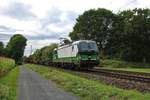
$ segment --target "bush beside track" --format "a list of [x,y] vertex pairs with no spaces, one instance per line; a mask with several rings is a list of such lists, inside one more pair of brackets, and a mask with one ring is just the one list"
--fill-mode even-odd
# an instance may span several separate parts
[[15,61],[13,59],[2,57],[0,57],[0,77],[4,75],[10,70],[15,67]]
[[101,68],[100,67],[104,68],[117,70],[121,70],[135,72],[141,72],[150,73],[150,64],[146,63],[129,62],[125,61],[124,61],[112,59],[101,59],[101,64],[98,66],[101,66],[97,68]]
[[130,62],[120,60],[112,59],[101,59],[101,64],[103,67],[114,68],[150,68],[150,64],[146,63]]

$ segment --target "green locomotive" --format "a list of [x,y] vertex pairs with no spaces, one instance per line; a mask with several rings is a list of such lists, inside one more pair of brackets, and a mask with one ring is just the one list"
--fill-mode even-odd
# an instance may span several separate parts
[[76,41],[72,43],[62,44],[59,46],[57,47],[59,48],[54,49],[53,54],[53,64],[55,64],[55,66],[71,68],[76,69],[85,69],[92,68],[97,65],[98,65],[100,61],[99,60],[99,51],[97,45],[95,41],[87,40],[78,40],[80,41]]

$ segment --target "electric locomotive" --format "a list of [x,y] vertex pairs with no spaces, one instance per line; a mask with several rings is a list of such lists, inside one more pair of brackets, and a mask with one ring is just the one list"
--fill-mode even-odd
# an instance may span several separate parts
[[100,63],[99,58],[99,51],[97,45],[95,41],[87,40],[78,40],[80,41],[76,41],[71,43],[69,41],[66,45],[65,43],[58,46],[58,48],[54,49],[53,54],[53,63],[55,66],[71,68],[76,69],[87,69],[92,68]]

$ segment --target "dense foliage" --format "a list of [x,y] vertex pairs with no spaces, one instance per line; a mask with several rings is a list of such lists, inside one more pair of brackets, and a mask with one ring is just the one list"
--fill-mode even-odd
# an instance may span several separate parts
[[17,64],[20,64],[22,61],[22,57],[24,53],[24,51],[26,44],[27,39],[23,36],[19,34],[17,34],[13,36],[10,38],[10,40],[7,45],[5,49],[4,46],[2,42],[0,42],[0,56],[5,56],[11,58],[13,58]]
[[51,44],[51,45],[44,47],[35,51],[33,55],[31,55],[26,59],[25,59],[27,63],[29,61],[35,63],[48,63],[52,61],[52,55],[53,51],[57,46],[57,44]]
[[85,39],[89,40],[92,39],[92,40],[97,41],[97,43],[100,49],[102,50],[106,41],[107,41],[107,38],[110,33],[112,29],[112,23],[114,23],[114,20],[116,16],[111,11],[104,9],[99,9],[97,10],[94,9],[84,12],[84,14],[79,16],[77,19],[77,22],[75,26],[74,27],[73,33],[72,31],[70,34],[70,36],[72,40]]
[[150,62],[150,13],[150,9],[138,9],[128,10],[120,12],[117,14],[111,13],[113,12],[105,9],[93,9],[85,12],[77,18],[76,23],[74,27],[72,32],[68,35],[70,36],[72,40],[86,39],[90,39],[96,41],[99,47],[101,53],[105,56],[122,59],[125,60],[129,61],[133,61]]

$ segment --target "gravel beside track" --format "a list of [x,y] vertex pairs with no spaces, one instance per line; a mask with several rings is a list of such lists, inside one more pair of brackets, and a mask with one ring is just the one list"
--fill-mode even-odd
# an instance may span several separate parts
[[[141,80],[137,79],[133,79],[133,77],[130,78],[128,74],[127,78],[125,74],[125,77],[123,76],[121,76],[121,71],[118,75],[118,72],[117,75],[113,75],[117,72],[113,72],[112,76],[111,74],[108,74],[111,72],[109,72],[105,74],[106,73],[101,73],[101,72],[97,70],[96,72],[91,71],[87,70],[76,71],[65,69],[53,67],[54,69],[70,73],[76,75],[83,77],[88,79],[101,81],[106,84],[110,85],[124,89],[136,89],[136,90],[141,92],[143,93],[150,92],[150,87],[149,80],[148,80],[145,82],[144,82]],[[149,77],[147,76],[145,77],[149,79]],[[133,73],[132,76],[134,76]],[[123,72],[122,74],[124,74]]]
[[142,83],[146,83],[150,84],[150,76],[147,76],[147,73],[146,75],[142,74],[144,75],[140,75],[136,73],[134,74],[133,72],[131,73],[127,71],[125,72],[119,71],[121,72],[114,70],[112,70],[108,69],[110,70],[104,69],[91,69],[89,70],[83,72],[85,72],[98,75],[102,75],[116,78],[124,79],[128,80]]

